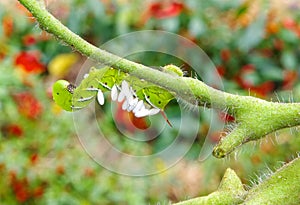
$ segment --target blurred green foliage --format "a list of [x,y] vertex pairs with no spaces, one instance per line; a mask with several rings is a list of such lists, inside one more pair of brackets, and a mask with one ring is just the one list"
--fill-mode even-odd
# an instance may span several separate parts
[[[128,204],[149,204],[173,202],[208,193],[215,189],[226,167],[230,166],[236,170],[246,184],[251,184],[248,180],[266,169],[266,163],[270,168],[277,166],[279,161],[287,161],[297,154],[300,145],[297,129],[284,130],[257,143],[246,145],[238,152],[236,160],[218,160],[211,158],[201,163],[196,161],[209,128],[213,124],[210,111],[200,109],[200,129],[194,144],[184,160],[168,171],[151,177],[137,178],[126,177],[109,172],[90,159],[78,142],[74,128],[72,115],[61,110],[53,103],[51,95],[51,85],[58,78],[66,78],[74,82],[79,68],[84,58],[80,57],[76,64],[64,66],[65,59],[59,62],[62,69],[67,71],[64,76],[58,76],[49,65],[53,58],[63,53],[72,53],[71,49],[38,28],[30,16],[21,6],[15,3],[1,3],[0,16],[2,23],[0,30],[0,162],[0,200],[1,204]],[[300,86],[299,81],[300,61],[299,41],[300,33],[300,17],[297,4],[269,4],[264,1],[206,1],[188,0],[183,2],[173,1],[102,1],[91,0],[61,1],[48,1],[47,8],[71,30],[96,45],[100,45],[117,36],[129,32],[150,29],[163,30],[177,33],[198,44],[209,56],[215,64],[224,84],[225,91],[233,93],[248,94],[275,101],[300,101]],[[110,141],[117,147],[125,152],[139,154],[156,153],[170,144],[180,127],[167,128],[159,138],[148,143],[135,143],[116,130],[112,117],[118,113],[107,114],[111,108],[108,103],[102,108],[98,117],[104,132],[111,136]],[[169,63],[178,64],[190,74],[194,74],[190,67],[169,56],[157,56],[149,52],[136,60],[149,65],[165,65]],[[177,103],[173,101],[166,111],[172,122],[177,125],[180,120]],[[232,119],[221,114],[219,120],[231,123]],[[208,136],[215,142],[219,139],[220,132]],[[165,165],[157,163],[152,165],[163,171]],[[137,133],[127,130],[134,137],[143,137]],[[125,130],[131,128],[125,123]],[[187,130],[184,137],[190,137]]]

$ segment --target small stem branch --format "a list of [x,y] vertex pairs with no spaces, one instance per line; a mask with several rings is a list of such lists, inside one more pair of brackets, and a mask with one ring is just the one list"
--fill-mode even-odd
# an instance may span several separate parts
[[235,148],[239,146],[243,143],[245,139],[244,136],[248,135],[246,129],[239,127],[237,127],[230,133],[226,136],[226,138],[221,139],[221,140],[218,145],[214,148],[213,153],[215,157],[220,158],[224,157],[225,156],[229,153]]
[[214,149],[213,154],[216,157],[221,158],[227,155],[231,152],[237,147],[249,141],[257,140],[270,133],[283,128],[296,126],[299,125],[300,117],[300,103],[276,103],[258,100],[253,98],[239,104],[244,109],[237,109],[237,127],[230,133],[226,137],[222,139]]
[[200,197],[174,204],[175,205],[227,205],[225,204],[232,205],[242,203],[244,195],[246,192],[244,189],[242,184],[239,178],[234,171],[229,168],[228,168],[225,173],[217,191],[216,191],[212,193],[207,196]]

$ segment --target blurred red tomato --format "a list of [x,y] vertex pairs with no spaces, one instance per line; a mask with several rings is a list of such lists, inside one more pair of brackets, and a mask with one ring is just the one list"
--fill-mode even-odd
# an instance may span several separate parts
[[23,136],[23,130],[21,126],[17,124],[10,124],[4,127],[4,131],[7,135],[12,136],[20,137]]
[[164,4],[161,2],[156,2],[149,5],[149,12],[151,16],[156,18],[159,19],[168,18],[173,17],[179,15],[182,11],[184,7],[185,6],[181,3],[177,2],[172,2]]
[[35,153],[30,156],[30,161],[32,165],[35,165],[38,161],[39,157],[37,153]]
[[221,59],[225,62],[229,61],[231,57],[231,53],[229,49],[225,49],[221,50]]
[[225,122],[232,122],[236,119],[235,118],[227,113],[221,112],[219,114],[220,119]]
[[247,79],[247,76],[252,74],[254,73],[256,69],[255,66],[251,64],[246,64],[248,65],[243,66],[238,74],[235,78],[236,81],[242,88],[247,89],[252,93],[254,93],[260,97],[264,97],[271,93],[275,88],[275,83],[271,81],[267,81],[260,84],[255,84],[255,82],[252,82],[251,79]]
[[18,107],[19,112],[23,115],[30,119],[37,119],[41,114],[43,109],[41,103],[36,99],[34,95],[33,95],[29,92],[20,92],[22,93],[13,94],[13,98]]
[[171,1],[173,2],[154,2],[149,4],[147,8],[142,14],[140,18],[139,25],[142,26],[149,20],[149,18],[153,17],[157,19],[162,19],[169,18],[177,16],[182,12],[184,8],[184,4],[177,2]]
[[139,118],[135,117],[133,113],[122,110],[122,105],[123,104],[119,103],[116,110],[115,117],[116,123],[117,123],[123,127],[128,131],[133,133],[136,129],[146,130],[149,126],[146,120],[146,118]]
[[297,24],[295,20],[291,18],[287,18],[283,20],[283,27],[287,29],[292,30],[296,28]]
[[271,81],[267,81],[261,84],[256,86],[252,86],[250,89],[250,91],[262,97],[265,97],[272,92],[275,88],[275,83]]
[[10,178],[10,186],[12,190],[15,195],[17,201],[20,203],[28,202],[32,197],[35,198],[41,197],[44,193],[45,186],[46,184],[44,183],[32,189],[29,185],[28,179],[25,177],[21,179],[19,179],[17,178],[17,174],[15,171],[11,171],[9,172]]
[[252,74],[254,71],[255,73],[255,66],[251,64],[246,64],[248,65],[244,65],[236,76],[235,79],[236,81],[242,88],[247,89],[248,89],[254,86],[253,82],[251,82],[251,81],[247,79],[247,75]]
[[13,191],[18,202],[22,203],[25,202],[30,198],[30,194],[28,188],[28,182],[27,178],[19,179],[16,178],[16,175],[15,177],[11,177],[11,182],[10,180],[11,186],[11,187]]
[[220,65],[216,67],[218,73],[221,77],[225,75],[226,71],[225,67],[221,65]]
[[26,46],[34,45],[36,42],[36,38],[33,34],[29,34],[25,36],[22,38],[23,45],[24,44]]
[[15,65],[19,67],[23,70],[28,73],[41,73],[45,71],[46,69],[44,65],[39,61],[39,59],[36,54],[30,52],[26,52],[22,51],[22,52],[18,54],[15,58]]
[[143,130],[147,129],[149,126],[146,120],[146,118],[139,118],[135,117],[135,115],[131,112],[128,113],[128,114],[133,125],[137,128]]
[[35,188],[32,192],[32,197],[36,198],[41,197],[44,193],[45,189],[44,191],[45,188],[43,186],[39,186]]
[[297,23],[296,20],[295,20],[291,18],[288,18],[282,21],[284,22],[282,23],[284,28],[285,28],[292,31],[293,32],[299,37],[300,37],[300,24]]
[[298,72],[293,70],[284,70],[283,73],[283,88],[286,89],[292,89],[292,88],[297,81],[298,79]]

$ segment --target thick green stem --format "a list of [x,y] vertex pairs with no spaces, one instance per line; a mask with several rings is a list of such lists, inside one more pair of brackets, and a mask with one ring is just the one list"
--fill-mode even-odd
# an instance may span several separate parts
[[226,171],[218,189],[218,190],[206,196],[196,198],[181,202],[173,205],[201,205],[218,204],[222,205],[229,204],[241,204],[245,205],[268,204],[277,204],[296,205],[300,204],[300,170],[300,159],[299,157],[287,164],[282,167],[273,174],[270,177],[246,192],[243,188],[243,186],[239,178],[238,178],[233,170],[229,169]]
[[278,170],[271,176],[260,184],[250,190],[249,191],[245,200],[243,204],[247,205],[262,204],[281,204],[296,205],[300,204],[300,158],[298,158],[284,166]]
[[248,96],[239,96],[220,91],[208,86],[202,82],[193,78],[181,77],[175,77],[168,74],[125,59],[112,54],[93,46],[71,31],[47,11],[39,1],[35,0],[19,0],[32,14],[37,20],[41,28],[52,34],[56,37],[90,58],[95,61],[114,67],[142,79],[162,87],[174,93],[176,97],[181,98],[194,105],[205,105],[222,110],[227,110],[230,114],[234,115],[238,126],[228,137],[223,138],[221,142],[215,148],[213,154],[217,157],[224,157],[232,151],[239,145],[251,140],[257,140],[274,131],[282,128],[295,126],[300,124],[300,103],[275,103],[269,102]]

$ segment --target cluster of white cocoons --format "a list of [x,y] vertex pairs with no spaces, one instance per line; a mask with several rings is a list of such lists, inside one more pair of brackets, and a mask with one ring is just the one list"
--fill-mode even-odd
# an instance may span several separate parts
[[[114,85],[111,89],[111,97],[112,101],[123,102],[122,107],[122,109],[127,111],[130,112],[132,111],[136,117],[143,117],[147,116],[154,115],[160,112],[160,109],[155,107],[152,105],[153,107],[148,109],[145,105],[143,100],[139,100],[133,90],[125,80],[123,80],[121,84],[121,87],[116,85]],[[97,99],[97,100],[100,105],[104,105],[104,97],[103,92],[99,89],[98,88]],[[104,87],[108,88],[107,86]],[[148,103],[151,104],[151,102]]]

